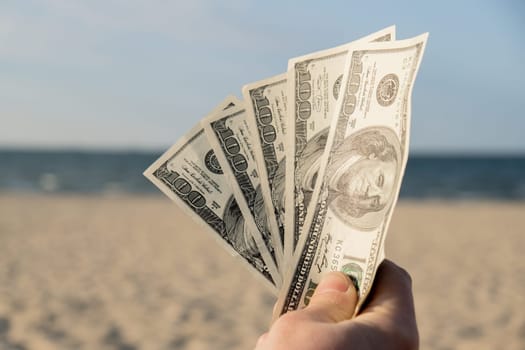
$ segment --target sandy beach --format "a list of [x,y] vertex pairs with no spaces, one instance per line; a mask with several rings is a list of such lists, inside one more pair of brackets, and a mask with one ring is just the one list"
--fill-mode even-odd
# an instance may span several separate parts
[[[259,335],[266,330],[275,298],[253,276],[218,246],[214,239],[204,232],[172,203],[162,196],[60,196],[4,194],[0,195],[0,349],[119,349],[252,349]],[[525,203],[489,202],[405,202],[397,204],[386,247],[387,257],[405,267],[413,277],[417,313],[422,349],[525,349],[525,263],[522,252],[525,246]]]

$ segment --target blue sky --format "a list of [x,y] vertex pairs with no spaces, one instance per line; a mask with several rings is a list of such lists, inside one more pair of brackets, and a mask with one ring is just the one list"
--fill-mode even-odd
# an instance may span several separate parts
[[398,38],[406,38],[428,31],[431,36],[414,90],[411,148],[413,152],[486,153],[525,152],[525,39],[525,3],[521,1],[316,1],[234,1],[190,0],[184,1],[142,0],[1,0],[0,9],[0,147],[92,148],[129,149],[164,149],[174,142],[227,95],[233,93],[239,95],[243,84],[284,72],[289,58],[344,43],[396,23]]

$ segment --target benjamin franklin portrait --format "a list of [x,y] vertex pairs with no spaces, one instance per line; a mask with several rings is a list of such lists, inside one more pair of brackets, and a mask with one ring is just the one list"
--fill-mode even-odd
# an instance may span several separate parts
[[311,198],[314,189],[318,174],[322,155],[326,145],[329,129],[325,128],[319,132],[307,142],[296,163],[295,175],[296,192],[296,203],[303,203],[305,208],[307,208]]
[[[400,144],[397,136],[391,129],[383,127],[371,127],[359,131],[347,137],[334,147],[325,175],[325,179],[328,191],[327,196],[327,202],[332,212],[347,225],[363,230],[372,230],[380,225],[391,206],[395,198],[401,163],[401,153]],[[326,135],[319,135],[312,139],[317,145],[310,148],[310,153],[303,160],[309,159],[307,168],[304,163],[301,171],[302,180],[301,182],[306,204],[308,202],[317,178],[322,150],[326,144]],[[320,151],[312,152],[314,148],[321,149]]]
[[[271,189],[271,195],[272,203],[277,213],[277,220],[280,227],[284,226],[285,220],[285,187],[286,165],[285,167],[286,160],[284,157],[279,163],[276,171],[274,175],[272,184]],[[280,238],[284,243],[284,236]]]
[[250,230],[246,225],[246,223],[239,207],[233,196],[232,196],[226,205],[226,208],[223,220],[225,224],[226,234],[231,244],[238,253],[249,260],[261,271],[266,269],[266,265],[264,263],[254,239],[251,234]]
[[[237,203],[232,195],[226,206],[223,219],[225,226],[228,238],[234,247],[242,256],[247,257],[254,261],[259,268],[266,268],[256,243]],[[274,254],[269,233],[269,224],[260,187],[259,185],[256,189],[254,204],[254,217],[262,237],[270,253]]]

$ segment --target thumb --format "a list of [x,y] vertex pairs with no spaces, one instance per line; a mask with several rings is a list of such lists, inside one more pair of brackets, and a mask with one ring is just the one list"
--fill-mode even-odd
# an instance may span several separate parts
[[323,322],[331,322],[336,323],[345,320],[350,319],[354,313],[358,298],[355,288],[349,277],[341,272],[331,272],[324,275],[311,298],[308,306],[303,311],[312,319]]

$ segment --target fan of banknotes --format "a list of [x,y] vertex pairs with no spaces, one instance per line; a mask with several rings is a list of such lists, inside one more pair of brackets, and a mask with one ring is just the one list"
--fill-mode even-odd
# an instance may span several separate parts
[[220,244],[260,278],[263,284],[278,295],[278,306],[281,313],[299,308],[307,304],[323,273],[334,270],[343,271],[352,279],[359,292],[359,307],[369,292],[378,266],[384,258],[384,243],[390,219],[397,200],[408,155],[412,89],[425,47],[428,33],[406,40],[395,41],[395,27],[393,26],[344,45],[290,59],[286,73],[246,85],[242,89],[243,100],[229,96],[145,171],[145,176],[216,238]]

